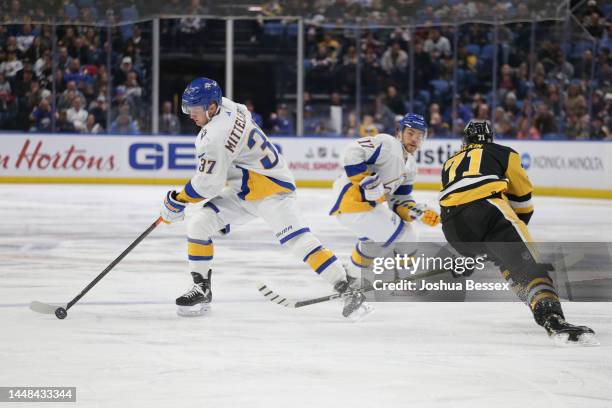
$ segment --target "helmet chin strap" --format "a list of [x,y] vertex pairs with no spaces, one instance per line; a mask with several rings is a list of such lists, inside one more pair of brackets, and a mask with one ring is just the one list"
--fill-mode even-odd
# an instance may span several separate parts
[[208,109],[206,109],[205,113],[207,120],[208,121],[209,121],[220,112],[220,106],[218,106],[216,111],[214,115],[210,116],[209,113]]

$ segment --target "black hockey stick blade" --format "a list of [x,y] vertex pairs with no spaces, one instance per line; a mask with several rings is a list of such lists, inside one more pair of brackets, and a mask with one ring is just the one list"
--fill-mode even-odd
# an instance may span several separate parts
[[66,309],[67,308],[67,304],[61,304],[57,305],[49,304],[37,301],[32,301],[29,306],[30,309],[35,312],[43,314],[49,314],[53,315],[57,309],[61,307],[62,308]]

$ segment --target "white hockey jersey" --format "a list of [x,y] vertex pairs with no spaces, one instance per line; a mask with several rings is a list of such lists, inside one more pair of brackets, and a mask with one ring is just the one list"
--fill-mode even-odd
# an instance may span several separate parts
[[220,112],[203,127],[196,138],[196,173],[186,185],[178,198],[182,201],[195,202],[216,197],[227,184],[236,190],[239,197],[244,200],[259,200],[274,194],[287,193],[295,190],[295,181],[285,159],[277,150],[264,133],[255,123],[245,105],[240,104],[223,97]]
[[[389,134],[379,134],[375,136],[360,138],[349,144],[343,153],[342,159],[345,172],[334,182],[334,191],[337,196],[336,202],[329,214],[334,215],[369,211],[378,204],[388,200],[392,208],[398,202],[412,199],[411,194],[416,172],[416,161],[413,155],[408,153],[406,158],[404,154],[404,149],[399,140]],[[363,178],[374,173],[378,174],[385,188],[386,195],[376,202],[365,200],[364,193],[359,184]]]

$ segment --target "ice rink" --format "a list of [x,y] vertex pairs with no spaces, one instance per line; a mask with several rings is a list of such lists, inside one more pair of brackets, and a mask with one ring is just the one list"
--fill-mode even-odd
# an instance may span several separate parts
[[[27,308],[30,300],[65,303],[73,297],[155,219],[167,186],[0,185],[0,386],[77,386],[77,407],[412,407],[486,407],[591,408],[612,406],[612,303],[564,303],[568,321],[590,326],[598,333],[600,348],[555,348],[540,327],[536,326],[526,307],[519,303],[375,303],[376,312],[365,321],[353,324],[340,317],[340,303],[328,303],[295,310],[284,309],[267,301],[256,291],[255,281],[262,281],[279,291],[300,298],[330,294],[329,286],[283,249],[261,221],[234,228],[228,237],[216,239],[212,313],[200,318],[178,318],[173,300],[191,285],[185,261],[185,223],[159,227],[60,321],[53,316],[35,314]],[[537,241],[609,241],[612,228],[612,205],[611,201],[535,197],[536,211],[529,230]],[[327,214],[333,200],[331,190],[301,189],[297,194],[304,217],[321,240],[346,260],[355,239]],[[422,229],[422,240],[443,241],[441,229]],[[416,192],[417,200],[435,204],[434,192]]]

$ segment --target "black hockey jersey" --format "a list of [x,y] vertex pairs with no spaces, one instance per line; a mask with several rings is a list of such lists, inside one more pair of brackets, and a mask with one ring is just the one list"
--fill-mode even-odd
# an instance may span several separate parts
[[486,143],[484,144],[473,144],[466,146],[446,161],[442,171],[442,190],[439,196],[441,208],[454,207],[467,204],[475,201],[492,197],[504,197],[521,220],[527,224],[534,210],[531,198],[533,187],[525,171],[522,166],[519,154],[511,148],[494,143]]

